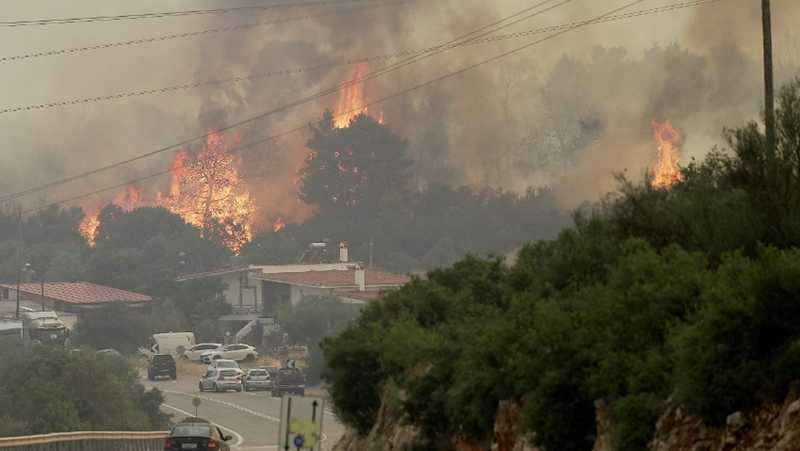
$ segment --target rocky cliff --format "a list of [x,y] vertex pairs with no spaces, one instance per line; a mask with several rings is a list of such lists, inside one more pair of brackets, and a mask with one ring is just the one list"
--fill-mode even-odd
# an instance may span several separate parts
[[[753,412],[735,412],[729,415],[724,426],[716,427],[706,426],[698,416],[686,413],[685,407],[671,399],[667,401],[664,411],[657,423],[653,440],[648,444],[647,451],[800,451],[800,384],[794,384],[786,399],[781,403],[765,404]],[[365,451],[404,450],[415,444],[424,444],[417,428],[403,424],[400,411],[396,402],[385,396],[374,427],[367,437],[359,437],[355,431],[349,430],[334,447],[332,451]],[[516,425],[520,418],[520,404],[509,400],[500,402],[495,418],[494,441],[490,451],[538,451],[529,444],[530,435],[520,435]],[[595,404],[597,419],[597,437],[592,451],[612,451],[612,439],[615,426],[611,416],[611,407],[606,401],[598,400]],[[486,444],[459,442],[454,444],[456,451],[489,451]]]

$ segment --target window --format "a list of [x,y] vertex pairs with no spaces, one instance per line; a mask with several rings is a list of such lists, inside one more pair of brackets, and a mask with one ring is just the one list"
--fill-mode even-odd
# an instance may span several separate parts
[[211,427],[202,425],[179,425],[174,428],[171,435],[174,436],[195,436],[210,437],[212,433]]

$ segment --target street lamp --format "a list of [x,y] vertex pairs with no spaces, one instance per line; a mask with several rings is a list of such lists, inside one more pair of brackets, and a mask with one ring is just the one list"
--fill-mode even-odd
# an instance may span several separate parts
[[44,271],[41,271],[41,297],[42,311],[45,311],[45,305],[44,286]]
[[[178,268],[181,266],[185,265],[185,260],[181,259],[177,264],[175,267],[175,276],[177,279],[178,272]],[[186,254],[182,251],[178,253],[178,256],[182,258],[185,257]]]

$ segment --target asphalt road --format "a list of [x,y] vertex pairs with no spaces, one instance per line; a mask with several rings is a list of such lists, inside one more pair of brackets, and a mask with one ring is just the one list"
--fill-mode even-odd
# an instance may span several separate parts
[[[240,450],[278,450],[279,421],[281,409],[281,398],[271,396],[269,391],[236,392],[232,391],[217,393],[206,391],[201,393],[198,386],[199,378],[181,375],[174,381],[168,378],[160,378],[153,381],[148,381],[145,370],[140,382],[147,388],[157,387],[164,392],[166,400],[162,407],[163,412],[174,414],[173,420],[179,421],[186,417],[195,415],[195,408],[191,402],[195,397],[200,398],[201,403],[197,410],[197,416],[217,424],[226,435],[231,435],[233,439],[228,442],[233,448]],[[322,434],[322,450],[331,450],[344,432],[344,427],[326,406],[323,411]],[[198,365],[204,370],[208,365]]]

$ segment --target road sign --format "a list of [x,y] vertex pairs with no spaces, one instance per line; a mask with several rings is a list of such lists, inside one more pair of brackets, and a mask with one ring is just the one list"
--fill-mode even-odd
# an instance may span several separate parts
[[321,451],[322,422],[324,402],[323,397],[291,395],[286,394],[282,396],[278,451],[297,451],[308,450]]

